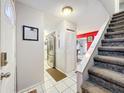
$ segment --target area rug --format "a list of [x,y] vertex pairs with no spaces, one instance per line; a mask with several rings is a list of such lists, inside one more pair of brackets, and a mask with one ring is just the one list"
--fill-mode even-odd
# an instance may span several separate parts
[[55,68],[49,68],[48,70],[47,68],[47,72],[56,80],[54,81],[59,81],[67,77],[65,74]]

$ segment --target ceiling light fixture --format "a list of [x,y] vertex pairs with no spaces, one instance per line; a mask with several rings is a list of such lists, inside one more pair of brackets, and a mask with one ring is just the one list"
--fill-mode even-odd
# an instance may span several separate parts
[[64,16],[68,16],[73,12],[73,8],[70,6],[64,6],[66,7],[62,8],[62,13]]

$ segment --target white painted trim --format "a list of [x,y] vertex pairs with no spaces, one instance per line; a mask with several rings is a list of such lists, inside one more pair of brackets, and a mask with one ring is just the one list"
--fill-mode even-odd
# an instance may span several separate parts
[[99,41],[100,39],[101,41],[101,38],[109,21],[110,18],[108,18],[103,25],[99,31],[93,42],[91,46],[87,52],[84,56],[80,64],[78,64],[77,69],[78,72],[83,73],[88,64],[91,57],[96,48]]
[[17,87],[16,89],[17,81],[16,83],[17,77],[16,78],[17,74],[16,72],[17,70],[17,65],[16,61],[17,63],[16,59],[16,12],[15,5],[15,1],[11,0],[13,6],[15,19],[14,21],[15,21],[14,25],[15,27],[15,41],[14,39],[15,45],[15,50],[14,48],[15,54],[15,66],[13,67],[15,67],[14,80],[14,93],[17,93]]
[[115,0],[115,13],[117,13],[121,10],[119,9],[120,5],[119,0]]

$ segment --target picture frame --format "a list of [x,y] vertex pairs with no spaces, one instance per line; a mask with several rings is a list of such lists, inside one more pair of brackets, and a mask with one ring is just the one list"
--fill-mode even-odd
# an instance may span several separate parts
[[39,29],[35,27],[23,25],[23,40],[32,41],[38,41],[39,39]]
[[92,42],[93,40],[93,36],[88,36],[87,40],[89,41],[87,42]]

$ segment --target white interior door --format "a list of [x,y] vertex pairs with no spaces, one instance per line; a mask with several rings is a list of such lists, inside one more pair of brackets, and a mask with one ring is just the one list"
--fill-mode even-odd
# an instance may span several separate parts
[[[16,67],[15,50],[15,30],[16,32],[15,27],[16,29],[15,22],[15,10],[13,0],[1,0],[1,4],[0,8],[1,6],[0,14],[1,12],[0,19],[1,23],[0,32],[0,56],[2,53],[6,53],[4,55],[6,56],[1,56],[1,58],[6,59],[7,63],[5,66],[5,64],[0,66],[0,70],[1,74],[0,72],[1,78],[0,86],[1,88],[0,93],[16,93],[15,84],[16,84],[15,80],[16,72]],[[2,62],[1,64],[3,64]]]

